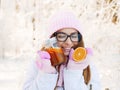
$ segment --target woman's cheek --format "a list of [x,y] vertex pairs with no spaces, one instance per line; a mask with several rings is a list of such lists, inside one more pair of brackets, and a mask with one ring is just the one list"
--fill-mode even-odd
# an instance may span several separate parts
[[64,42],[59,42],[57,43],[58,47],[62,47],[62,43]]

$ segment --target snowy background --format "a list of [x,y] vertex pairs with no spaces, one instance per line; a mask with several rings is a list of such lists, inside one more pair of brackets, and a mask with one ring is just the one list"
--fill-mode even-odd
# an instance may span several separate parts
[[86,47],[90,47],[92,48],[94,52],[93,59],[92,59],[98,69],[100,76],[102,88],[102,90],[120,90],[120,0],[0,0],[0,90],[22,90],[22,87],[26,70],[28,65],[29,61],[34,59],[35,57],[35,52],[39,49],[40,49],[42,42],[47,38],[47,34],[45,31],[48,24],[48,20],[52,14],[59,10],[66,9],[73,11],[80,21],[83,29],[84,39]]

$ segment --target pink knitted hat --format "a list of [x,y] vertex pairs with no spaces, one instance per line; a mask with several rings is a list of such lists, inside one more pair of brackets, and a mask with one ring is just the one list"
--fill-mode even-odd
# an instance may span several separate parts
[[79,20],[78,20],[72,12],[60,12],[56,14],[51,18],[51,19],[49,23],[49,27],[48,28],[50,37],[54,32],[55,32],[61,29],[66,28],[73,28],[77,30],[81,33],[81,28]]

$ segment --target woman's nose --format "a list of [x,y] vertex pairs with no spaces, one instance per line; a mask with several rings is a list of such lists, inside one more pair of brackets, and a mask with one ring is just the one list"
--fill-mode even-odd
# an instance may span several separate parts
[[69,44],[72,44],[72,42],[69,36],[65,42]]

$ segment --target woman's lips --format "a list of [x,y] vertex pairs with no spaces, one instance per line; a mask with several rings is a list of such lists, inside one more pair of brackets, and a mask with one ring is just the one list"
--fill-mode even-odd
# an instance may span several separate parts
[[70,49],[72,48],[63,48],[63,51],[66,52],[70,52]]

